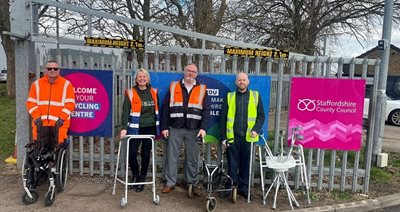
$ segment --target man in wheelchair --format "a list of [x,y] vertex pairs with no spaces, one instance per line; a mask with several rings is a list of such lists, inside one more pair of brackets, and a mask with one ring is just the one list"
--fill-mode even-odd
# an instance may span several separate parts
[[67,134],[70,123],[70,115],[75,107],[75,100],[74,89],[71,83],[60,75],[60,70],[56,61],[48,61],[46,65],[45,75],[41,78],[32,83],[26,105],[28,111],[32,118],[32,126],[33,142],[29,142],[26,146],[26,154],[22,171],[25,194],[23,195],[22,200],[25,204],[30,204],[37,201],[38,195],[35,190],[37,185],[41,184],[45,180],[49,179],[49,188],[46,194],[45,201],[46,206],[51,206],[55,199],[55,188],[59,191],[63,191],[66,183],[68,168],[67,158],[68,138]]

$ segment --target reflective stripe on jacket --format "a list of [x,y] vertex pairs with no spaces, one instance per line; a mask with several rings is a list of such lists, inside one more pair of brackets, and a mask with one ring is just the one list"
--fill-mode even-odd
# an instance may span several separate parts
[[[142,100],[141,100],[139,95],[135,88],[131,88],[126,90],[126,94],[128,97],[131,103],[131,112],[128,119],[127,128],[127,134],[130,135],[135,135],[139,134],[139,123],[141,112],[142,104]],[[159,114],[157,98],[157,90],[151,87],[150,92],[155,105],[155,107],[156,130],[157,135],[161,134],[160,133],[159,127],[160,123],[159,118],[160,120]]]
[[[259,140],[259,136],[255,137],[256,138],[251,138],[250,134],[256,121],[257,115],[257,110],[259,95],[260,94],[256,91],[249,90],[250,92],[248,105],[247,110],[248,117],[247,118],[247,119],[246,142],[255,142]],[[236,92],[229,92],[227,96],[228,111],[227,116],[226,129],[227,127],[226,133],[227,139],[231,139],[230,143],[234,142],[234,125],[236,109]]]
[[203,103],[206,93],[206,86],[202,84],[194,86],[189,94],[189,98],[186,113],[186,118],[184,113],[185,109],[183,103],[184,103],[183,98],[182,88],[180,82],[175,81],[170,84],[170,118],[172,122],[178,122],[187,123],[186,126],[190,129],[197,129],[200,125],[202,118]]
[[64,78],[60,76],[52,83],[50,83],[47,76],[44,76],[33,83],[31,87],[26,105],[28,111],[32,118],[33,135],[34,140],[38,139],[37,138],[37,130],[36,126],[33,121],[40,117],[42,120],[43,126],[54,126],[59,117],[60,119],[65,120],[63,124],[59,129],[59,137],[58,142],[61,143],[67,138],[67,132],[70,125],[70,115],[75,107],[75,98],[74,89],[72,85],[69,81]]

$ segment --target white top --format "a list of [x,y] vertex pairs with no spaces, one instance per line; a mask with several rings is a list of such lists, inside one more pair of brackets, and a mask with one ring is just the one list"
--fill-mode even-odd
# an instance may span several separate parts
[[185,83],[184,79],[182,79],[182,83],[183,83],[189,94],[191,90],[196,84],[196,80],[194,80],[192,84]]

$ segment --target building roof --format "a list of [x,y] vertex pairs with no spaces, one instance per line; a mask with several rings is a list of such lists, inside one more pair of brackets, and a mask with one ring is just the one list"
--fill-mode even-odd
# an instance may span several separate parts
[[[355,58],[363,58],[367,56],[371,53],[376,51],[380,49],[378,49],[379,47],[377,46],[373,48],[368,51],[367,51],[360,55]],[[398,52],[400,52],[400,48],[395,46],[396,45],[391,44],[390,46],[392,50],[393,49]]]

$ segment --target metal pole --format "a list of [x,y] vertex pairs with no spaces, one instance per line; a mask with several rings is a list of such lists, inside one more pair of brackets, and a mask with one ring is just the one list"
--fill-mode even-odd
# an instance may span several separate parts
[[[324,50],[323,52],[323,56],[327,57],[328,55],[328,47],[329,49],[328,44],[329,40],[328,36],[325,36],[324,38],[324,42],[323,46]],[[322,75],[325,76],[327,75],[327,66],[326,68],[327,64],[325,62],[323,65],[323,70]]]
[[384,132],[385,123],[385,119],[384,115],[386,110],[386,92],[387,76],[390,52],[391,34],[393,13],[394,0],[385,0],[384,20],[383,24],[382,39],[380,42],[380,46],[382,46],[381,57],[378,86],[377,102],[377,106],[375,110],[376,115],[374,120],[376,124],[374,128],[373,147],[372,160],[372,164],[377,164],[377,155],[381,153],[382,149],[382,140]]
[[[60,40],[59,23],[59,9],[60,8],[56,7],[56,38],[57,42],[56,47],[57,51],[56,60],[60,65],[60,66],[62,65],[60,48],[60,42],[59,38]],[[59,0],[57,0],[58,3]]]
[[34,43],[29,38],[31,35],[32,26],[31,13],[31,4],[27,1],[10,1],[10,6],[11,33],[14,37],[15,41],[15,76],[16,98],[16,131],[17,157],[17,166],[20,170],[25,154],[25,146],[28,142],[30,133],[29,128],[29,117],[25,107],[28,94],[29,87],[28,74],[29,70],[34,70]]
[[92,36],[92,16],[90,15],[89,14],[87,18],[88,28],[88,35],[91,36]]

